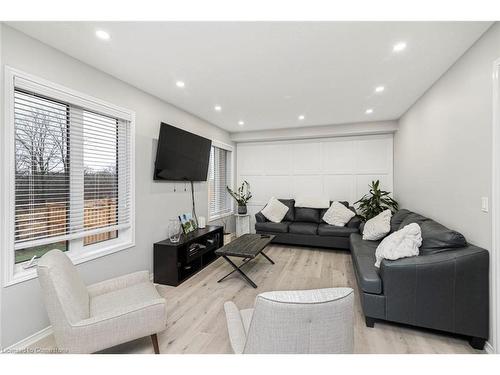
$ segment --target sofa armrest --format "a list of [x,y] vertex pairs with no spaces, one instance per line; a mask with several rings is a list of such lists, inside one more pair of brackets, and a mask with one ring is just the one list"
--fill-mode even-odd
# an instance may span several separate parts
[[266,222],[268,221],[264,215],[263,215],[260,211],[255,214],[256,222]]
[[459,249],[449,249],[433,254],[401,259],[395,261],[383,260],[379,271],[383,284],[383,293],[386,298],[386,319],[401,322],[487,339],[489,331],[489,252],[474,245]]
[[121,289],[140,283],[146,282],[150,282],[149,277],[149,271],[139,271],[133,273],[121,276],[94,284],[87,287],[88,292],[89,296],[93,297],[107,293],[116,290]]

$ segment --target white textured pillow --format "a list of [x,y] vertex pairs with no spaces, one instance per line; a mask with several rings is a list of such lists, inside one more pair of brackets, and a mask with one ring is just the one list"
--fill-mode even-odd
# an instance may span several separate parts
[[344,226],[349,220],[355,216],[355,213],[341,203],[337,202],[333,202],[329,209],[327,210],[322,219],[327,223],[331,225],[338,226]]
[[316,196],[300,196],[295,199],[295,207],[299,207],[312,208],[320,209],[329,208],[330,204],[329,198],[328,197]]
[[376,261],[375,266],[380,268],[380,262],[384,259],[395,260],[406,257],[417,256],[419,253],[419,248],[422,244],[421,229],[419,225],[415,223],[411,223],[383,239],[376,249]]
[[264,208],[261,212],[270,222],[278,223],[282,221],[289,209],[286,205],[282,203],[276,198],[272,197]]
[[378,240],[384,237],[389,233],[391,228],[390,224],[392,213],[389,209],[387,209],[376,216],[368,220],[365,224],[363,230],[363,240]]

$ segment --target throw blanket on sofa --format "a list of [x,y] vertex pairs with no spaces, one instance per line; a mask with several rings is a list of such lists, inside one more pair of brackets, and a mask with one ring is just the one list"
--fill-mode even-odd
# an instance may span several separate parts
[[380,268],[380,264],[383,259],[396,260],[401,258],[415,256],[419,255],[419,248],[422,243],[421,229],[419,225],[415,223],[411,223],[383,239],[376,249],[376,261],[375,266]]

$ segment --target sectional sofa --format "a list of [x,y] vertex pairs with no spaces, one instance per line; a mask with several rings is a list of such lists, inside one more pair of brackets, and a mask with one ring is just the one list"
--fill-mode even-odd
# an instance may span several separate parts
[[[327,209],[302,208],[296,207],[293,199],[279,199],[290,208],[281,223],[270,223],[260,212],[255,215],[256,219],[255,229],[257,233],[275,235],[274,243],[341,249],[350,249],[354,271],[357,280],[361,302],[367,327],[373,327],[377,320],[384,320],[467,336],[472,347],[482,350],[489,335],[489,251],[468,243],[462,234],[452,230],[433,220],[405,209],[400,210],[391,217],[391,233],[411,223],[418,223],[422,232],[422,243],[419,256],[401,259],[393,261],[383,260],[379,269],[375,265],[375,252],[380,241],[364,241],[361,236],[363,225],[357,215],[343,227],[330,226],[321,220]],[[356,212],[347,202],[341,202],[347,207]]]
[[419,256],[400,259],[395,261],[383,260],[379,269],[375,267],[375,251],[380,241],[364,241],[361,234],[357,233],[350,234],[350,247],[354,270],[359,288],[363,311],[366,319],[366,326],[372,327],[377,319],[407,324],[467,336],[472,347],[482,350],[489,334],[489,251],[468,243],[463,235],[419,214],[403,209],[395,213],[391,220],[391,233],[411,223],[418,223],[422,232],[422,243]]
[[[361,220],[359,216],[354,217],[343,227],[331,226],[321,219],[328,208],[322,209],[299,207],[295,207],[295,200],[291,199],[279,199],[280,202],[286,205],[289,209],[283,220],[279,223],[274,223],[267,220],[260,211],[255,215],[256,221],[255,227],[256,233],[263,234],[270,234],[275,235],[273,243],[320,247],[340,249],[349,249],[349,236],[353,233],[358,233]],[[340,202],[350,209],[355,212],[354,208],[349,206],[348,202]]]

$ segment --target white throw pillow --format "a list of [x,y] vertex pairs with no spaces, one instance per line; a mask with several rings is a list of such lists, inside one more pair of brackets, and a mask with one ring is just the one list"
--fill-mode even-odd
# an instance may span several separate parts
[[300,196],[295,199],[295,207],[299,207],[312,208],[320,209],[329,208],[330,204],[329,198],[328,197],[316,196]]
[[365,224],[363,230],[363,240],[378,240],[384,237],[389,233],[391,228],[390,224],[392,213],[389,209],[387,209],[376,216],[368,220]]
[[343,226],[350,221],[350,219],[354,217],[355,213],[341,203],[337,202],[333,202],[329,209],[327,210],[322,219],[327,223],[331,225],[338,226]]
[[375,266],[380,268],[380,262],[384,259],[395,260],[406,257],[417,256],[419,253],[419,248],[422,243],[421,229],[419,225],[415,223],[411,223],[383,239],[376,249],[376,261]]
[[289,209],[286,205],[282,203],[276,198],[272,197],[264,208],[261,212],[270,222],[278,223],[282,221]]

